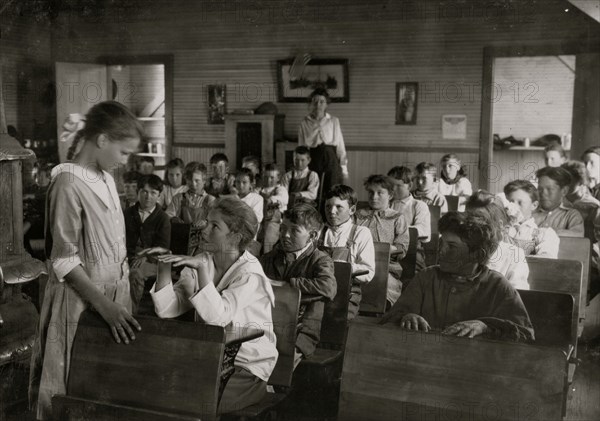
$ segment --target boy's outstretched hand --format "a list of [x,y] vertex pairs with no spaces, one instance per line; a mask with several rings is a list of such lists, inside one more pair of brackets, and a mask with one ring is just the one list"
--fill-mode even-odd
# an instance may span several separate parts
[[156,256],[168,254],[171,254],[171,251],[165,248],[161,247],[151,247],[153,248],[148,248],[141,251],[137,253],[137,256]]

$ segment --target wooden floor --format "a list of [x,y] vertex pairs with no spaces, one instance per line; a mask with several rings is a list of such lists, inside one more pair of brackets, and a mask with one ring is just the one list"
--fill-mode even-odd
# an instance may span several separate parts
[[[576,371],[574,380],[571,386],[565,421],[600,421],[600,339],[596,339],[593,343],[581,345],[579,355],[580,363]],[[29,421],[35,419],[23,403],[4,411],[0,411],[0,421]],[[310,421],[324,419],[324,417],[316,416],[301,416],[291,413],[283,414],[282,419]],[[331,407],[326,409],[324,407],[322,412],[312,404],[310,410],[305,413],[324,413],[329,412]]]

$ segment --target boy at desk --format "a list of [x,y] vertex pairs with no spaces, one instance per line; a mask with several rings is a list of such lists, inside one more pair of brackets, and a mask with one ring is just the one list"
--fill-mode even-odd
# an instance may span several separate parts
[[430,267],[418,273],[389,312],[383,316],[381,323],[396,322],[405,329],[427,331],[432,329],[441,330],[442,334],[473,337],[482,335],[516,341],[534,340],[534,332],[529,316],[518,293],[501,274],[487,268],[484,263],[498,245],[499,239],[493,227],[482,218],[464,213],[450,212],[439,220],[440,244],[439,265]]
[[312,355],[320,339],[321,322],[324,312],[325,300],[334,300],[337,290],[333,261],[327,253],[318,249],[315,243],[323,224],[319,212],[313,207],[306,203],[300,203],[285,211],[280,229],[280,240],[273,250],[259,258],[266,275],[273,280],[280,280],[299,290],[302,294],[302,298],[298,322],[300,326],[296,342],[294,368],[302,359]]

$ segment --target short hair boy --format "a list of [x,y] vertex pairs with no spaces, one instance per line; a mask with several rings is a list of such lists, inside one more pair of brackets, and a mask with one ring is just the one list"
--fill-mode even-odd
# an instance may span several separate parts
[[149,262],[145,256],[140,256],[136,254],[147,248],[158,247],[169,249],[171,237],[171,224],[168,216],[157,203],[163,188],[163,181],[157,176],[152,174],[139,177],[138,182],[138,200],[136,204],[124,210],[124,216],[126,232],[126,240],[127,254],[131,268],[130,273],[131,291],[133,303],[136,307],[141,298],[145,281],[148,277],[156,274],[156,264]]
[[302,200],[313,204],[316,203],[320,183],[318,174],[308,168],[311,160],[309,147],[304,146],[298,146],[294,151],[294,163],[293,170],[286,173],[282,179],[282,185],[288,189],[291,207],[297,201]]
[[319,237],[319,245],[329,251],[334,260],[345,261],[352,264],[353,273],[367,271],[364,275],[353,276],[353,281],[348,312],[348,320],[352,320],[357,315],[361,297],[361,284],[370,282],[374,276],[375,266],[375,257],[373,239],[370,230],[366,227],[359,226],[354,223],[353,218],[358,200],[356,193],[351,187],[344,185],[336,185],[326,194],[325,210],[327,225]]
[[433,163],[421,162],[416,167],[416,175],[414,179],[417,188],[412,192],[415,199],[423,201],[428,205],[441,207],[441,213],[445,214],[448,210],[447,202],[444,196],[438,191],[437,182],[437,169]]
[[281,239],[277,246],[269,252],[258,258],[266,274],[270,279],[284,281],[300,291],[303,297],[310,296],[320,296],[319,300],[314,300],[301,306],[299,323],[300,327],[296,342],[295,367],[301,359],[312,355],[320,339],[321,322],[323,315],[325,302],[335,299],[337,286],[334,274],[334,264],[330,256],[316,247],[316,241],[323,225],[319,212],[313,207],[305,203],[300,203],[283,212],[283,220],[281,224]]

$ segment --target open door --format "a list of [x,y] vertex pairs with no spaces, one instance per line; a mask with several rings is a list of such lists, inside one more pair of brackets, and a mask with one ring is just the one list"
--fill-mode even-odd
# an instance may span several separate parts
[[[63,131],[63,125],[69,115],[77,113],[85,114],[94,104],[107,100],[108,96],[107,79],[107,70],[106,66],[102,64],[84,63],[73,63],[57,62],[55,66],[56,74],[57,135],[57,140]],[[66,161],[67,152],[70,145],[59,140],[58,143],[58,149],[59,159],[61,163]]]

